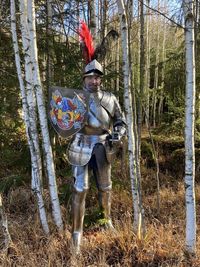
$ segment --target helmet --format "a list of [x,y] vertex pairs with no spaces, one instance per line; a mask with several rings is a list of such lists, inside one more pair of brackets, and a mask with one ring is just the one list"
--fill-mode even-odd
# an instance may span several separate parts
[[103,76],[103,69],[102,65],[96,60],[102,61],[104,60],[108,46],[110,42],[110,40],[115,40],[119,36],[117,32],[114,30],[109,31],[107,35],[103,38],[102,42],[95,48],[93,45],[93,38],[86,24],[82,21],[78,30],[78,33],[80,37],[80,42],[83,55],[87,65],[85,67],[83,73],[83,77],[85,77],[91,75],[96,75]]
[[86,65],[84,69],[83,77],[94,75],[104,76],[103,75],[103,68],[101,64],[95,59],[93,60]]

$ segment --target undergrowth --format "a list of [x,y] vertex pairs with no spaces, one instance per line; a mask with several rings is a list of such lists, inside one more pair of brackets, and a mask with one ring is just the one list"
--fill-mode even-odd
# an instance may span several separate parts
[[[62,204],[62,212],[65,225],[65,230],[59,233],[55,228],[49,212],[49,220],[51,231],[51,236],[45,236],[41,229],[37,209],[34,204],[33,197],[28,189],[14,190],[9,197],[10,201],[6,203],[9,225],[9,229],[12,239],[12,243],[6,253],[1,252],[0,262],[0,266],[25,266],[29,267],[42,266],[122,266],[200,266],[199,251],[199,240],[197,244],[197,254],[196,258],[187,258],[184,254],[184,240],[185,236],[184,232],[185,226],[184,217],[184,189],[181,181],[177,186],[176,191],[172,188],[163,188],[161,191],[161,212],[159,217],[155,217],[156,211],[156,194],[151,194],[144,197],[144,204],[146,216],[146,232],[143,239],[139,240],[133,232],[133,217],[129,192],[114,190],[113,195],[113,211],[112,215],[115,228],[115,231],[103,230],[95,225],[95,224],[85,228],[82,247],[82,253],[76,257],[74,256],[70,238],[70,225],[68,222],[69,213]],[[200,193],[200,187],[197,185],[197,194]]]
[[[72,267],[83,267],[87,266],[94,267],[99,266],[104,267],[108,266],[125,267],[134,266],[138,267],[149,266],[154,267],[158,266],[162,267],[173,266],[185,267],[190,266],[200,266],[200,243],[197,239],[197,252],[196,257],[189,257],[185,253],[185,209],[184,186],[183,177],[174,171],[178,165],[178,160],[170,172],[169,156],[166,150],[159,149],[159,158],[162,163],[160,174],[160,215],[157,211],[157,195],[155,165],[154,166],[152,157],[149,163],[147,159],[151,156],[150,147],[145,143],[143,154],[142,169],[142,194],[145,218],[145,232],[143,238],[139,240],[133,231],[133,205],[130,180],[128,174],[128,162],[124,165],[127,168],[123,169],[119,159],[114,163],[112,175],[113,185],[112,208],[112,218],[115,229],[114,231],[102,229],[98,222],[99,216],[96,187],[91,181],[91,189],[88,194],[86,202],[86,212],[84,228],[84,234],[81,254],[75,257],[71,243],[70,235],[71,223],[71,199],[72,179],[69,168],[66,166],[58,170],[58,177],[59,195],[61,203],[61,209],[65,228],[62,232],[58,232],[53,223],[51,213],[51,207],[48,188],[44,189],[44,197],[48,216],[48,220],[51,231],[50,236],[45,236],[41,228],[36,202],[29,185],[25,183],[13,186],[4,193],[4,204],[8,218],[9,230],[12,240],[8,250],[0,252],[0,266],[5,267],[14,266],[41,267]],[[200,224],[200,186],[197,180],[196,186],[197,226]],[[168,166],[169,171],[164,167]]]

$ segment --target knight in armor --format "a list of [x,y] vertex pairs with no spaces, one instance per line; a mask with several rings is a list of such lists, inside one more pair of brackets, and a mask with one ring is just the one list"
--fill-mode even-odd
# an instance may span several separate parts
[[72,166],[73,170],[74,181],[72,203],[72,237],[73,243],[77,250],[79,251],[82,238],[86,196],[89,189],[89,173],[92,169],[97,184],[99,204],[105,219],[106,227],[113,228],[111,217],[111,192],[112,188],[111,173],[111,168],[112,142],[119,142],[122,136],[125,134],[126,128],[125,120],[118,101],[116,97],[111,92],[103,91],[101,88],[101,79],[103,75],[103,66],[95,59],[93,59],[85,66],[83,76],[83,90],[89,93],[89,103],[87,120],[83,127],[73,138],[68,149],[68,159]]

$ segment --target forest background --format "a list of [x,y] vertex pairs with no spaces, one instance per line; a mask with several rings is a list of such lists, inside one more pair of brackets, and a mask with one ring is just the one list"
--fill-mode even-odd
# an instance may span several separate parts
[[[3,202],[8,221],[8,227],[12,242],[5,252],[2,248],[1,266],[74,266],[134,266],[200,266],[199,241],[198,239],[196,257],[191,257],[185,253],[185,207],[184,172],[184,121],[186,77],[185,72],[185,51],[183,13],[180,1],[125,1],[128,21],[131,80],[131,89],[135,98],[135,111],[142,109],[142,117],[137,117],[137,124],[142,123],[141,146],[141,188],[145,220],[145,236],[141,240],[133,231],[133,217],[131,184],[129,176],[128,158],[119,156],[113,166],[113,194],[112,215],[117,232],[110,232],[100,231],[100,222],[95,187],[92,182],[87,202],[87,211],[85,219],[86,240],[81,257],[77,260],[73,258],[70,248],[70,225],[72,178],[71,170],[65,155],[68,142],[55,136],[49,124],[49,130],[56,143],[53,147],[59,199],[65,230],[61,233],[57,231],[51,219],[51,204],[47,180],[44,173],[43,192],[51,233],[50,237],[44,234],[40,224],[36,202],[31,190],[31,159],[24,125],[20,91],[15,62],[10,22],[10,6],[8,1],[1,0],[0,15],[0,102],[0,189],[3,194]],[[48,88],[52,85],[62,86],[70,88],[81,88],[83,63],[77,32],[78,21],[81,17],[87,22],[98,44],[112,27],[120,33],[120,24],[117,3],[113,1],[97,1],[35,1],[36,13],[37,44],[42,85],[47,103],[48,97]],[[118,96],[123,109],[123,64],[121,43],[120,39],[112,43],[104,63],[105,74],[103,80],[104,87]],[[195,11],[196,100],[195,127],[196,181],[196,198],[197,226],[199,222],[199,172],[200,142],[199,138],[200,124],[199,90],[200,80],[200,5],[199,1],[195,1]],[[160,202],[158,208],[158,191],[159,189]],[[21,35],[18,27],[17,32]]]

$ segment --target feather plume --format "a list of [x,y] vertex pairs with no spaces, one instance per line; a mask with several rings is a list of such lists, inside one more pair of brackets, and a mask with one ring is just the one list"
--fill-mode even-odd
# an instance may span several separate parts
[[93,55],[92,59],[96,59],[98,61],[103,61],[109,48],[109,46],[111,42],[111,41],[116,40],[117,40],[119,36],[118,32],[112,29],[112,31],[111,29],[103,39],[101,43],[101,44],[98,45],[95,50]]
[[80,25],[80,27],[78,31],[80,37],[81,47],[83,52],[83,56],[86,61],[86,63],[89,63],[92,59],[94,54],[93,39],[91,34],[85,22],[82,21]]

